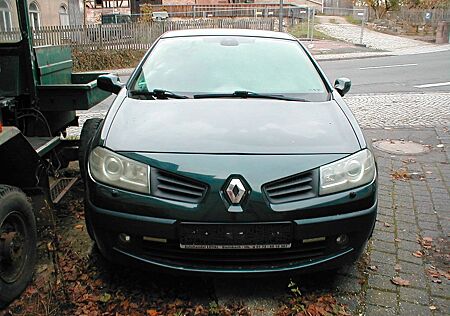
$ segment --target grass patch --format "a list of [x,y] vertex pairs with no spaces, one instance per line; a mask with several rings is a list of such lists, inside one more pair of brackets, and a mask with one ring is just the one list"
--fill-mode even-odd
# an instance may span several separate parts
[[357,18],[356,19],[353,15],[349,15],[345,17],[346,21],[351,24],[361,25],[359,24],[361,24],[361,20]]
[[135,68],[147,50],[129,50],[131,49],[112,50],[100,49],[94,50],[72,49],[73,71],[111,70],[109,69],[131,68]]
[[[308,30],[306,22],[303,26],[303,24],[298,24],[292,27],[288,28],[288,33],[289,33],[295,37],[300,39],[308,37]],[[314,30],[313,39],[332,40],[336,39],[326,34],[315,29]],[[312,30],[309,30],[310,34]]]

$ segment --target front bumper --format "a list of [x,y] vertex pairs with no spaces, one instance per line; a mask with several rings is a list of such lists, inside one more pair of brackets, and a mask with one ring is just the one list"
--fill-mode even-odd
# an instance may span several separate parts
[[[86,213],[92,224],[97,244],[102,254],[109,260],[125,264],[132,263],[148,267],[160,268],[166,270],[194,273],[234,274],[241,273],[248,274],[274,272],[290,272],[294,271],[305,272],[338,268],[352,262],[358,258],[373,230],[377,213],[376,182],[353,191],[359,192],[372,192],[371,206],[345,213],[296,219],[284,216],[280,213],[274,216],[273,221],[264,221],[263,224],[278,223],[292,224],[293,238],[291,249],[248,249],[224,250],[180,249],[179,230],[181,224],[196,222],[192,220],[180,220],[135,214],[96,206],[87,194]],[[348,242],[343,245],[337,245],[336,238],[343,234],[348,235]],[[208,224],[232,225],[234,223],[221,221],[212,222],[208,219]],[[131,237],[128,242],[120,238],[120,234],[125,234]],[[91,189],[97,190],[101,184],[91,183]],[[261,224],[261,221],[249,221],[245,224]],[[338,205],[341,210],[346,205]],[[367,202],[360,205],[367,205]]]

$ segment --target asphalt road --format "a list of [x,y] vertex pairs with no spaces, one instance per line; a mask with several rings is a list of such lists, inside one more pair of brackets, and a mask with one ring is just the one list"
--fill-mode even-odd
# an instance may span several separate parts
[[340,77],[346,77],[352,79],[352,87],[349,93],[356,94],[414,92],[418,93],[439,92],[450,92],[450,51],[443,52],[411,55],[344,60],[324,61],[319,62],[331,82]]

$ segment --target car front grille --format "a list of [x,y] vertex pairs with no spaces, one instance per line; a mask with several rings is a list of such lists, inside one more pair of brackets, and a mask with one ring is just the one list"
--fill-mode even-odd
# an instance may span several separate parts
[[277,204],[282,203],[286,203],[311,198],[317,196],[318,184],[318,177],[317,170],[312,170],[310,171],[280,179],[264,185],[263,190],[270,203]]
[[202,200],[206,193],[208,188],[206,184],[188,178],[154,168],[151,169],[151,191],[154,196],[179,201],[193,203],[198,203]]

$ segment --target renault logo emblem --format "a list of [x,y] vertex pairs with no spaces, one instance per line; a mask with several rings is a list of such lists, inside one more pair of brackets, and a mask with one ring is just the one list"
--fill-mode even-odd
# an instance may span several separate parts
[[232,204],[239,204],[246,193],[246,190],[241,180],[236,178],[233,178],[229,183],[225,191]]

